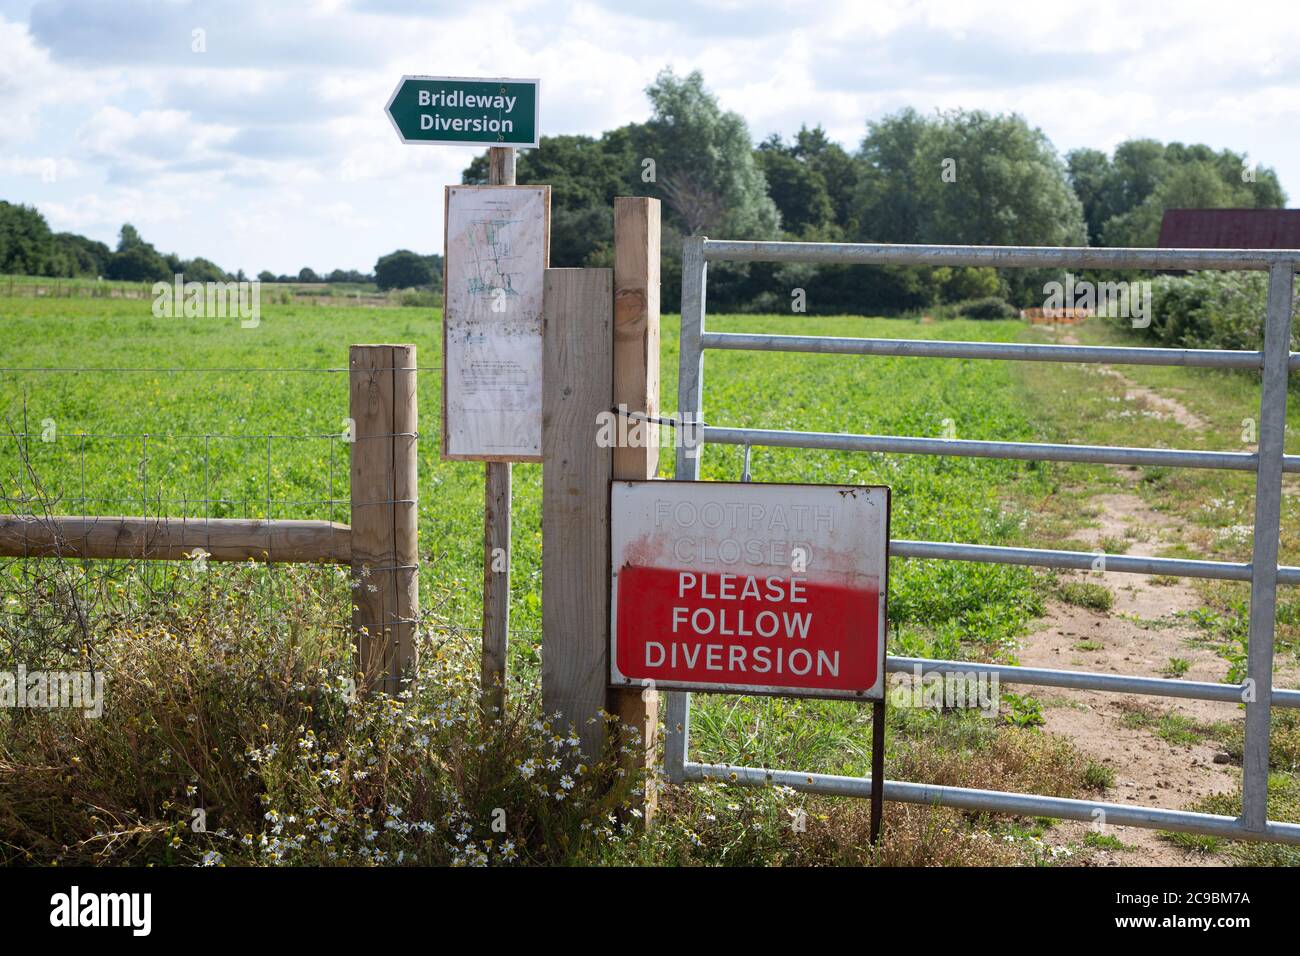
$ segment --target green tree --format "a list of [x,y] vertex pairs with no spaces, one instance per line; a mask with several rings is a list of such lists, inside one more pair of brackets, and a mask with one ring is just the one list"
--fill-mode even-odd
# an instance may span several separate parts
[[224,282],[229,280],[229,275],[212,261],[200,257],[182,262],[180,266],[180,271],[184,276],[186,281],[207,282]]
[[943,112],[922,138],[914,174],[922,200],[918,239],[923,242],[998,245],[1079,245],[1087,241],[1081,203],[1069,184],[1065,167],[1045,135],[1016,114],[994,115],[982,111]]
[[0,273],[42,276],[64,275],[67,267],[66,259],[56,243],[43,216],[34,208],[0,201]]
[[[923,192],[919,178],[923,175],[919,162],[922,141],[931,124],[914,109],[907,108],[870,124],[859,151],[861,165],[857,188],[859,236],[863,241],[913,243],[920,240]],[[931,171],[937,178],[938,170]]]
[[427,258],[408,250],[398,250],[378,259],[375,268],[375,281],[380,290],[427,287],[434,283],[433,271]]
[[1171,208],[1279,208],[1287,201],[1274,169],[1250,166],[1245,155],[1228,149],[1217,151],[1203,144],[1162,143],[1148,139],[1126,141],[1117,147],[1112,160],[1096,150],[1075,150],[1067,157],[1071,182],[1084,207],[1090,241],[1105,245],[1155,246],[1164,211]]
[[[429,287],[436,291],[441,291],[443,287],[444,271],[444,262],[442,254],[433,254],[423,257],[430,271],[430,278]],[[363,281],[371,281],[371,277],[365,277]]]
[[715,98],[705,87],[702,75],[697,71],[679,79],[671,70],[663,70],[646,90],[652,105],[652,117],[644,128],[645,155],[655,161],[657,190],[680,226],[689,234],[721,234],[741,238],[764,239],[776,235],[781,220],[768,191],[765,177],[754,157],[752,142],[746,123],[738,113],[723,111]]
[[369,281],[369,277],[357,270],[334,269],[323,280],[329,283],[352,283],[361,284]]
[[[992,245],[1076,245],[1087,240],[1081,204],[1070,185],[1064,165],[1043,133],[1014,114],[955,111],[924,117],[910,108],[870,123],[860,150],[857,186],[857,233],[863,241]],[[956,276],[914,266],[911,273],[849,269],[841,276],[829,277],[840,290],[859,282],[871,296],[891,295],[884,307],[917,309],[939,300],[1005,285],[1012,298],[1023,299],[1042,276],[1010,270],[999,280],[985,273]]]
[[117,250],[109,259],[104,272],[108,278],[127,281],[152,282],[170,280],[180,269],[180,262],[173,256],[170,261],[156,250],[153,245],[144,241],[135,227],[128,223],[120,228]]
[[[580,135],[543,136],[537,149],[520,150],[516,157],[516,180],[520,185],[543,184],[552,186],[552,207],[576,208],[611,204],[615,196],[626,195],[634,164],[630,141],[625,130],[609,131],[598,138]],[[476,185],[487,184],[488,156],[486,152],[474,158],[462,176],[463,183]]]
[[64,259],[68,267],[67,275],[97,277],[102,276],[106,273],[107,265],[112,253],[106,244],[72,233],[58,233],[53,238],[62,251]]
[[1106,221],[1114,214],[1117,197],[1113,194],[1114,173],[1110,158],[1102,151],[1090,148],[1072,150],[1066,157],[1067,173],[1070,183],[1081,203],[1090,245],[1099,245],[1101,232]]
[[174,274],[165,259],[161,256],[149,244],[140,243],[113,254],[108,263],[105,274],[110,279],[141,282],[153,282],[170,280]]
[[[605,132],[600,138],[575,135],[542,137],[539,148],[519,151],[516,160],[516,182],[522,185],[551,185],[551,224],[550,259],[552,266],[563,267],[591,265],[605,257],[612,246],[612,204],[616,196],[637,194],[638,159],[633,144],[633,126]],[[461,176],[464,184],[481,185],[486,183],[488,174],[488,156],[486,152],[474,158]],[[436,271],[441,276],[440,260]]]
[[951,111],[927,119],[909,108],[870,125],[860,153],[863,164],[859,191],[861,235],[869,241],[986,244],[1073,245],[1086,239],[1080,202],[1069,185],[1065,168],[1044,134],[1015,114],[996,115],[978,111]]
[[1147,198],[1167,174],[1168,168],[1163,144],[1151,139],[1129,140],[1116,148],[1113,163],[1116,181],[1112,184],[1112,204],[1111,215],[1117,215],[1132,209]]
[[770,196],[780,213],[783,231],[795,237],[820,233],[835,223],[835,212],[825,180],[821,172],[795,154],[795,147],[787,147],[779,135],[774,134],[760,146],[755,155],[766,179]]
[[860,173],[858,160],[840,145],[832,141],[820,125],[810,130],[804,125],[795,136],[790,152],[821,177],[831,203],[835,222],[845,235],[854,235],[857,229],[855,198]]
[[1110,246],[1148,247],[1157,245],[1160,227],[1165,208],[1226,208],[1235,205],[1233,191],[1226,185],[1213,167],[1202,162],[1178,168],[1137,206],[1108,220],[1102,231],[1103,244]]
[[121,228],[119,232],[119,239],[116,251],[119,253],[138,246],[147,245],[143,240],[138,231],[133,225],[126,223]]

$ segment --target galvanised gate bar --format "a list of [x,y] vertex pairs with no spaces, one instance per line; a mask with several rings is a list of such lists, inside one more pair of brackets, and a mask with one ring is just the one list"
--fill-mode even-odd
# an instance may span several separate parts
[[[734,445],[1238,470],[1256,472],[1253,555],[1250,564],[1105,554],[1107,571],[1251,581],[1247,675],[1240,685],[1002,665],[888,657],[887,672],[983,672],[1009,683],[1245,703],[1242,810],[1240,818],[1123,804],[884,780],[883,797],[891,801],[1185,831],[1231,838],[1300,844],[1300,824],[1269,821],[1267,811],[1270,708],[1300,706],[1300,691],[1272,688],[1272,675],[1277,585],[1300,585],[1300,567],[1278,567],[1283,472],[1300,472],[1300,457],[1283,453],[1289,370],[1300,367],[1300,354],[1290,351],[1294,275],[1300,260],[1300,250],[1242,250],[1004,247],[726,241],[692,237],[684,240],[678,417],[686,440],[678,442],[676,478],[698,480],[703,445],[710,442]],[[703,424],[703,361],[705,349],[1251,369],[1262,375],[1258,452],[1251,453],[964,440],[753,429]],[[1244,351],[953,342],[708,332],[705,323],[708,261],[737,261],[1093,269],[1267,271],[1269,276],[1263,351]],[[870,797],[873,780],[785,770],[706,764],[689,760],[689,694],[667,694],[664,763],[669,780],[678,783],[711,779],[756,786],[779,785],[822,794]],[[1088,570],[1100,554],[893,539],[889,555],[900,558],[952,560]]]

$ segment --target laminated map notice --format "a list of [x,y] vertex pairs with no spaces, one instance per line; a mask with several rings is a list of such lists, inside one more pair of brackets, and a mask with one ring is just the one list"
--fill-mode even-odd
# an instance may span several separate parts
[[442,454],[445,459],[541,461],[543,337],[543,279],[548,260],[550,186],[448,186],[445,209],[443,412]]

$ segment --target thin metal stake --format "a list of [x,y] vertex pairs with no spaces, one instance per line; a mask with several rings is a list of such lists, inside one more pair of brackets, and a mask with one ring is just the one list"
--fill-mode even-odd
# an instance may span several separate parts
[[872,747],[870,840],[873,846],[878,844],[882,824],[885,776],[884,767],[885,743],[885,723],[886,717],[884,696],[879,700],[874,702],[872,719],[873,735]]

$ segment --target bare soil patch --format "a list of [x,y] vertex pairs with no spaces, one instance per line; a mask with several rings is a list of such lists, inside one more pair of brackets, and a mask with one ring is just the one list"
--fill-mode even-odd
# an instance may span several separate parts
[[[1072,690],[1052,690],[1041,693],[1046,732],[1067,736],[1082,753],[1113,772],[1113,784],[1104,798],[1108,801],[1182,810],[1213,794],[1231,792],[1239,786],[1240,766],[1226,762],[1218,742],[1223,726],[1242,720],[1242,710],[1231,704]],[[1115,597],[1107,612],[1052,599],[1020,652],[1022,665],[1218,682],[1224,681],[1228,663],[1210,648],[1198,645],[1198,630],[1183,614],[1203,605],[1190,581],[1104,571],[1061,573],[1059,581],[1103,584]],[[1179,519],[1152,509],[1136,494],[1141,471],[1116,465],[1112,471],[1134,490],[1090,497],[1089,526],[1074,535],[1092,550],[1130,553],[1151,556],[1182,542]],[[1144,828],[1105,825],[1102,832],[1121,841],[1125,849],[1089,849],[1080,860],[1085,866],[1225,865],[1222,857],[1187,850]],[[1206,429],[1209,423],[1178,401],[1132,381],[1115,369],[1103,368],[1103,373],[1123,380],[1125,413],[1162,416],[1193,432]],[[1068,822],[1052,827],[1045,840],[1058,845],[1081,843],[1095,824]],[[1078,342],[1070,332],[1061,340]]]
[[[1231,704],[1072,690],[1053,690],[1042,695],[1046,731],[1068,737],[1082,753],[1113,771],[1114,784],[1105,797],[1112,802],[1182,809],[1211,794],[1235,790],[1241,768],[1214,761],[1223,758],[1210,726],[1241,720],[1240,710]],[[1113,572],[1063,572],[1059,580],[1102,584],[1114,594],[1114,605],[1106,613],[1052,599],[1035,632],[1023,642],[1020,658],[1022,665],[1160,677],[1173,676],[1172,666],[1182,680],[1223,681],[1227,663],[1211,649],[1196,646],[1197,628],[1178,614],[1202,606],[1197,592],[1184,580],[1158,583],[1147,576]],[[1077,537],[1099,551],[1103,539],[1125,539],[1135,554],[1155,554],[1178,538],[1174,520],[1152,510],[1134,494],[1116,493],[1093,498],[1097,526],[1083,530]],[[1191,853],[1159,837],[1156,830],[1108,825],[1105,830],[1132,850],[1093,850],[1086,861],[1094,865],[1222,865],[1218,857]],[[1052,829],[1048,842],[1079,842],[1093,825],[1066,822]]]

